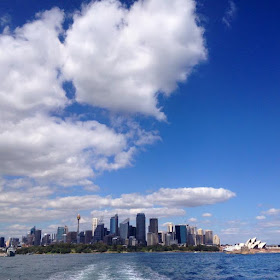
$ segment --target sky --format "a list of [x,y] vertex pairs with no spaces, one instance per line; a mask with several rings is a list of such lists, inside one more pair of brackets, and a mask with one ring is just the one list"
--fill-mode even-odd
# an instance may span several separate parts
[[118,212],[119,220],[129,218],[134,225],[137,212],[144,212],[147,218],[158,217],[161,230],[166,229],[165,223],[188,224],[213,231],[220,236],[222,244],[243,242],[254,236],[270,244],[280,244],[279,176],[280,172],[280,111],[279,80],[280,66],[278,29],[280,1],[254,1],[158,0],[126,1],[104,0],[98,1],[64,0],[48,1],[26,0],[5,0],[0,3],[0,235],[7,238],[23,236],[34,225],[45,233],[54,233],[58,226],[68,225],[70,230],[76,230],[76,214],[81,213],[81,230],[91,229],[91,217],[102,218],[108,227],[110,217]]

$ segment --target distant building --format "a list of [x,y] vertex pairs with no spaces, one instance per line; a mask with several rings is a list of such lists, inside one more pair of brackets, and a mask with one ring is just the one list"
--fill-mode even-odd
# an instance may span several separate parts
[[120,224],[120,236],[123,241],[125,241],[129,236],[129,218],[125,220],[121,223]]
[[213,244],[219,246],[220,246],[220,237],[219,239],[218,235],[214,235],[213,240]]
[[213,245],[213,231],[211,230],[205,230],[205,245]]
[[150,218],[149,232],[156,233],[158,233],[158,219],[156,218]]
[[81,244],[85,244],[85,234],[83,231],[78,234],[79,242]]
[[135,227],[131,225],[129,227],[129,236],[137,237],[136,236],[136,227]]
[[5,238],[4,237],[0,237],[0,247],[3,248],[5,247]]
[[178,244],[187,244],[187,230],[186,225],[175,225],[175,229],[176,239],[178,242]]
[[204,237],[204,233],[203,229],[199,229],[197,230],[196,241],[196,245],[204,245],[205,243]]
[[191,246],[196,246],[197,245],[196,234],[193,234],[189,233],[188,236],[187,244]]
[[75,231],[71,232],[68,232],[67,235],[67,240],[66,238],[67,243],[74,244],[78,243],[77,242],[77,232]]
[[104,241],[103,240],[105,234],[104,233],[104,224],[102,223],[100,224],[98,224],[95,230],[94,235],[94,242]]
[[39,229],[35,230],[35,234],[34,245],[37,246],[41,245],[41,230],[37,230]]
[[159,243],[158,234],[158,219],[156,218],[150,218],[150,224],[148,228],[149,228],[149,231],[147,235],[147,242],[148,246],[155,245]]
[[137,244],[137,240],[134,236],[130,236],[129,239],[129,246],[136,246]]
[[146,245],[146,223],[145,214],[143,213],[138,213],[136,217],[136,238],[139,244]]
[[110,218],[110,234],[112,234],[116,236],[118,235],[118,216],[116,213],[116,215]]
[[50,245],[51,241],[50,234],[45,233],[43,237],[42,236],[42,240],[41,244],[44,246]]
[[63,242],[63,235],[65,232],[65,227],[59,227],[57,228],[56,241],[59,242]]
[[147,234],[147,246],[151,246],[159,244],[158,243],[158,235],[157,233],[149,232]]
[[168,223],[167,226],[167,231],[168,233],[173,232],[173,224],[172,223]]
[[93,230],[86,230],[85,233],[85,244],[90,244],[92,241],[93,236],[92,231]]
[[99,219],[97,218],[92,218],[92,234],[94,234],[96,228],[99,222]]

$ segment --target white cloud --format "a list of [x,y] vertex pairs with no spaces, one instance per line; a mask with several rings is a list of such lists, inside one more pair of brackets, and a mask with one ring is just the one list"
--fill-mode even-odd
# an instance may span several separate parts
[[267,218],[263,215],[259,215],[261,216],[256,216],[257,221],[258,220],[263,220]]
[[222,19],[222,21],[227,27],[231,27],[231,24],[236,14],[237,10],[236,3],[235,5],[234,1],[230,0],[228,1],[228,5],[229,5]]
[[212,217],[212,214],[210,213],[204,213],[203,212],[202,217]]
[[26,24],[22,27],[17,27],[13,33],[0,35],[0,47],[1,51],[0,56],[0,77],[1,81],[0,94],[0,120],[11,120],[20,119],[24,116],[34,114],[37,110],[46,111],[59,108],[65,105],[67,101],[65,94],[61,86],[63,81],[58,77],[58,69],[62,66],[63,60],[63,46],[59,40],[58,36],[62,31],[61,26],[63,19],[63,14],[60,10],[56,8],[37,15],[37,20]]
[[271,216],[280,214],[280,209],[272,208],[268,210],[263,212],[263,213]]
[[[160,120],[166,118],[158,104],[158,95],[162,93],[168,96],[176,89],[177,83],[185,81],[195,65],[206,58],[206,50],[204,44],[203,29],[197,25],[197,17],[195,13],[195,2],[191,0],[148,0],[135,2],[130,9],[125,8],[117,0],[92,1],[84,6],[81,12],[75,14],[73,26],[67,30],[63,29],[64,14],[62,10],[55,8],[37,14],[35,19],[14,30],[5,29],[0,36],[0,80],[0,190],[1,222],[26,222],[67,220],[79,209],[103,211],[108,207],[112,211],[118,210],[125,214],[134,213],[141,210],[163,217],[186,214],[180,207],[191,207],[225,201],[236,194],[224,189],[199,188],[162,189],[149,195],[131,194],[124,194],[117,198],[109,196],[83,195],[59,197],[56,191],[61,187],[82,186],[87,191],[95,191],[100,188],[93,183],[95,176],[106,170],[115,170],[132,165],[135,154],[145,145],[149,145],[161,139],[157,131],[147,131],[127,117],[126,112],[153,116]],[[76,100],[81,106],[85,103],[95,107],[107,108],[112,112],[120,112],[123,119],[118,126],[114,123],[104,125],[91,117],[85,119],[66,110],[73,101],[68,99],[63,88],[64,78],[72,80],[76,89]],[[65,36],[65,43],[60,40],[60,36]]]
[[194,207],[202,205],[207,205],[214,204],[220,202],[227,201],[227,200],[236,196],[236,194],[228,190],[222,188],[216,189],[218,188],[199,187],[201,188],[178,188],[174,189],[168,188],[162,188],[158,191],[147,196],[147,200],[159,204],[164,205],[175,206],[190,207]]
[[168,96],[176,87],[176,83],[185,81],[195,65],[206,58],[206,50],[204,46],[203,29],[197,25],[195,10],[195,2],[191,0],[148,0],[134,2],[130,9],[125,8],[120,2],[112,0],[94,1],[75,14],[72,28],[67,31],[65,49],[67,56],[63,71],[67,79],[73,80],[76,90],[76,98],[78,102],[82,102],[116,111],[138,113],[154,116],[159,119],[164,119],[165,115],[158,106],[157,96],[161,92]]
[[197,219],[193,217],[187,220],[190,222],[197,222]]

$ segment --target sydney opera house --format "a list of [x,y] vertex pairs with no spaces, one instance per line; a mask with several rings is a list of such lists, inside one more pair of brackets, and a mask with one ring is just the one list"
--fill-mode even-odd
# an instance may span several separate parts
[[248,250],[253,249],[265,249],[266,245],[266,243],[264,242],[262,242],[255,237],[250,239],[245,243],[240,243],[233,246],[229,246],[224,248],[224,251],[228,252],[239,251],[246,249]]

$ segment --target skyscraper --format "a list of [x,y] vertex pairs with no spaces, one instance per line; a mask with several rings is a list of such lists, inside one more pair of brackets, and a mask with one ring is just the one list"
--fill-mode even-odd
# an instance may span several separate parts
[[214,235],[213,240],[213,244],[219,246],[220,246],[220,237],[219,239],[218,235]]
[[92,234],[94,235],[95,230],[98,224],[99,220],[98,218],[92,218]]
[[63,242],[63,236],[65,229],[64,227],[58,227],[56,237],[56,241],[59,242]]
[[115,235],[115,236],[118,235],[118,216],[116,213],[116,215],[110,218],[110,234]]
[[39,246],[41,243],[41,230],[35,230],[35,235],[34,244],[35,246]]
[[168,223],[167,226],[167,231],[168,233],[173,232],[173,224],[172,223]]
[[175,229],[176,239],[178,240],[178,244],[187,244],[187,230],[186,225],[175,225]]
[[159,243],[158,238],[158,219],[156,218],[150,218],[149,233],[148,231],[147,241],[148,245],[155,245]]
[[139,244],[145,245],[146,243],[146,231],[145,214],[143,213],[138,213],[136,217],[136,239],[137,239]]
[[0,247],[5,247],[5,238],[4,237],[0,237]]
[[156,218],[150,218],[149,232],[158,234],[158,219]]
[[121,223],[120,224],[120,236],[122,240],[126,240],[129,236],[129,218],[125,220]]
[[104,235],[104,224],[102,223],[103,224],[98,224],[95,230],[94,235],[94,241],[96,242],[103,241]]
[[208,245],[213,245],[213,231],[211,230],[205,230],[205,244]]

